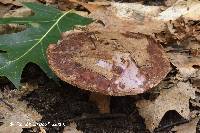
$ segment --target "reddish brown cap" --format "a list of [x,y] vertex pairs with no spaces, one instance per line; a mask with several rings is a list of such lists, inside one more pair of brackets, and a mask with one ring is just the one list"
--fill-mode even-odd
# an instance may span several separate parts
[[167,74],[171,70],[169,61],[164,54],[162,47],[151,38],[145,35],[141,34],[130,33],[104,32],[71,31],[63,33],[62,38],[57,45],[49,45],[47,52],[48,61],[51,68],[59,78],[71,84],[79,87],[79,88],[108,95],[120,96],[127,95],[135,95],[144,92],[157,85]]

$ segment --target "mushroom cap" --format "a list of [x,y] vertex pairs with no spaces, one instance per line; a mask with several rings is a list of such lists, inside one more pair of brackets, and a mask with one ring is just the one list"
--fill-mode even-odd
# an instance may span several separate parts
[[164,53],[164,52],[160,44],[150,37],[142,34],[129,32],[125,33],[112,32],[98,31],[80,31],[69,31],[62,34],[62,39],[57,44],[52,44],[48,46],[47,52],[47,56],[50,67],[60,79],[80,88],[94,92],[98,92],[107,95],[119,96],[130,95],[135,95],[144,92],[157,85],[168,73],[171,69],[170,64]]

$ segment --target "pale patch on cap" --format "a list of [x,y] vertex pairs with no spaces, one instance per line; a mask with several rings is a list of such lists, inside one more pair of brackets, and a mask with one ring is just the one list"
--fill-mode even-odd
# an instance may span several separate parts
[[112,71],[113,67],[113,66],[117,66],[121,68],[123,70],[122,72],[117,78],[114,82],[114,84],[117,84],[117,89],[121,91],[127,92],[132,90],[133,89],[138,89],[137,91],[142,93],[144,90],[144,89],[140,87],[143,86],[145,81],[145,79],[144,75],[141,75],[139,71],[139,69],[136,65],[134,61],[132,61],[129,53],[124,53],[118,52],[114,54],[112,60],[113,60],[113,64],[110,63],[105,60],[100,59],[97,63],[96,65],[97,65],[109,71]]
[[[144,90],[140,87],[144,85],[145,79],[145,77],[144,76],[140,74],[139,69],[134,62],[135,61],[132,61],[129,53],[119,53],[115,55],[113,59],[116,64],[114,65],[119,66],[123,69],[123,71],[119,77],[115,82],[116,85],[117,83],[117,89],[121,90],[122,91],[130,91],[132,89],[140,89],[142,91]],[[121,87],[122,85],[123,87],[123,88]]]

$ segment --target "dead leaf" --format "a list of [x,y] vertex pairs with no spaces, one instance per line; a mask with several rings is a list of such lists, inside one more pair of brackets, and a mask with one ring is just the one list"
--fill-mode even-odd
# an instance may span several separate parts
[[7,4],[11,4],[17,6],[23,6],[23,4],[21,3],[26,2],[39,2],[36,0],[0,0],[0,3],[7,5]]
[[181,53],[169,53],[167,54],[170,59],[171,63],[175,66],[176,66],[182,77],[186,79],[186,78],[190,77],[198,71],[198,69],[195,69],[194,66],[197,65],[195,66],[200,66],[200,58],[198,57],[192,57],[191,59],[190,55],[188,58],[188,56]]
[[24,7],[23,7],[13,10],[7,12],[3,17],[26,17],[31,15],[32,13],[31,9]]
[[186,19],[195,20],[199,20],[200,12],[200,7],[199,9],[200,3],[198,0],[186,0],[188,1],[182,0],[177,0],[176,3],[175,3],[170,7],[164,11],[160,13],[159,14],[157,18],[159,20],[167,21],[174,20],[175,20],[182,16],[183,17]]
[[157,20],[152,19],[161,11],[160,7],[156,6],[145,6],[140,4],[134,3],[113,3],[115,2],[111,3],[110,2],[110,6],[106,6],[99,8],[95,11],[90,14],[89,17],[102,21],[103,25],[102,25],[98,23],[93,23],[87,28],[98,31],[100,30],[103,31],[110,31],[124,33],[128,32],[141,33],[145,34],[152,35],[155,33],[158,33],[162,31],[166,28],[165,24]]
[[10,91],[6,90],[3,92],[0,91],[0,116],[4,117],[3,118],[2,121],[0,117],[0,122],[4,123],[2,124],[4,125],[0,125],[0,132],[3,133],[21,133],[24,127],[25,128],[29,128],[36,125],[38,120],[39,121],[40,121],[42,117],[37,111],[32,108],[28,107],[27,108],[27,103],[23,101],[18,100],[23,96],[38,88],[38,86],[36,83],[32,83],[30,84],[26,83],[21,85],[23,87],[17,90]]
[[40,2],[48,4],[55,4],[56,0],[39,0]]
[[11,8],[13,6],[6,6],[2,4],[0,4],[0,17],[3,17],[4,14],[8,12]]
[[[199,31],[199,23],[196,25],[190,22],[195,21],[200,19],[196,16],[200,16],[198,11],[200,3],[199,1],[191,0],[188,2],[184,0],[179,0],[171,7],[162,12],[163,7],[157,6],[148,6],[136,3],[119,3],[111,2],[110,5],[98,5],[93,2],[92,8],[89,3],[77,2],[86,7],[91,8],[92,13],[88,16],[100,21],[103,23],[93,23],[87,28],[94,30],[114,31],[122,33],[129,32],[140,33],[149,35],[164,43],[168,43],[170,40],[181,41],[189,38],[190,37],[200,38]],[[160,38],[157,34],[163,35],[163,33],[167,35]],[[185,24],[183,24],[180,18],[183,18]],[[97,6],[94,9],[93,6]],[[164,39],[167,37],[169,39]],[[174,29],[170,28],[173,27]]]
[[[0,102],[0,115],[1,113],[4,119],[0,121],[4,122],[2,123],[4,124],[0,126],[0,131],[3,133],[19,133],[23,131],[23,128],[29,128],[35,125],[36,125],[36,121],[42,120],[41,119],[42,117],[33,109],[27,107],[26,103],[22,102],[23,101],[18,101],[18,99],[12,98],[4,101],[7,103],[7,104]],[[13,107],[13,110],[8,106],[9,105]]]
[[160,45],[151,38],[142,34],[128,33],[121,34],[117,32],[104,32],[82,31],[70,31],[63,34],[62,40],[59,41],[59,45],[50,45],[47,51],[48,60],[51,68],[56,74],[60,78],[65,81],[80,88],[108,95],[133,95],[144,92],[157,85],[167,74],[171,69],[168,60],[164,54],[163,50]]
[[[70,1],[71,0],[59,0],[57,1],[56,1],[59,9],[65,11],[71,10],[72,9],[76,9],[78,6],[78,4]],[[86,13],[89,13],[85,11],[83,11]],[[82,9],[82,8],[81,7],[81,9]]]
[[71,122],[73,123],[70,123],[70,125],[65,127],[63,133],[83,133],[83,132],[76,129],[77,127],[76,123],[75,122]]
[[199,118],[196,118],[192,120],[188,123],[182,124],[178,126],[176,126],[170,131],[175,131],[177,133],[196,133],[196,130],[197,124],[199,120]]
[[180,115],[186,119],[189,119],[190,114],[189,105],[189,100],[190,98],[194,99],[195,97],[195,90],[189,82],[187,82],[185,83],[180,81],[178,84],[173,87],[169,89],[165,89],[161,90],[160,94],[154,101],[144,100],[138,101],[136,105],[139,109],[139,112],[140,114],[145,120],[146,125],[148,129],[152,132],[159,124],[162,118],[165,114],[168,111],[173,110],[177,111]]
[[87,10],[91,12],[96,12],[94,11],[101,9],[99,8],[103,8],[107,6],[110,6],[110,2],[88,2],[88,3],[80,1],[81,0],[69,0],[69,2],[71,2],[79,4],[86,8]]
[[172,7],[170,6],[174,5],[175,2],[176,4],[177,0],[165,0],[164,2],[167,7]]

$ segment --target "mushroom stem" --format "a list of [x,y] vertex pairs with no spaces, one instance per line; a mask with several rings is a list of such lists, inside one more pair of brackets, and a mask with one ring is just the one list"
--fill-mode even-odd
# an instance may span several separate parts
[[98,93],[92,92],[90,95],[89,101],[90,100],[92,102],[96,103],[99,109],[100,113],[110,113],[110,96],[106,95],[103,95]]

